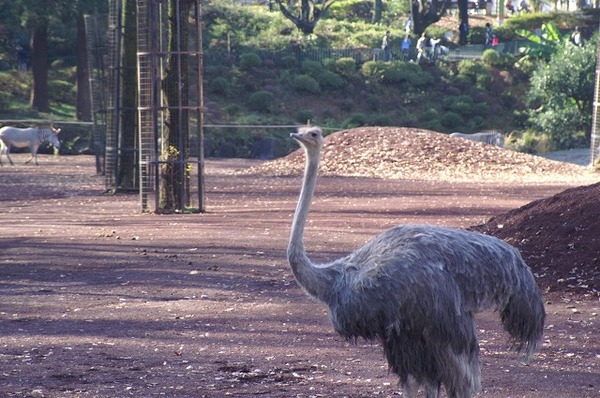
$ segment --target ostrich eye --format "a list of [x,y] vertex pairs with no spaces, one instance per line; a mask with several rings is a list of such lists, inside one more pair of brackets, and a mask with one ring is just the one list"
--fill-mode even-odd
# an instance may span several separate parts
[[316,138],[317,137],[317,133],[313,132],[312,134],[311,132],[311,136]]

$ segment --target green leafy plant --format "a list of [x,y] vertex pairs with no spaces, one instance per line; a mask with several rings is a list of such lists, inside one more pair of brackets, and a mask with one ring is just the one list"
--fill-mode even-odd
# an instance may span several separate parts
[[321,92],[321,88],[317,80],[310,76],[305,74],[301,74],[299,75],[295,75],[292,79],[291,84],[294,90],[300,92],[304,92],[313,94],[317,94]]
[[566,40],[553,22],[543,23],[541,29],[541,34],[537,34],[523,29],[516,30],[517,35],[529,40],[521,46],[519,50],[524,56],[536,59],[549,60],[556,51],[559,44]]
[[265,112],[273,112],[275,104],[275,99],[274,94],[268,91],[262,90],[251,94],[248,101],[248,107],[254,111]]

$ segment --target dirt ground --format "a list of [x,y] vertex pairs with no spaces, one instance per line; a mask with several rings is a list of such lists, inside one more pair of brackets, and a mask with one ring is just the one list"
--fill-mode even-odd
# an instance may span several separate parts
[[[40,156],[40,167],[20,165],[28,155],[14,154],[17,166],[0,168],[0,397],[398,397],[396,378],[390,374],[377,342],[347,342],[332,330],[326,309],[306,296],[296,284],[285,260],[288,231],[300,186],[299,175],[281,176],[239,173],[258,163],[239,160],[209,160],[207,164],[207,213],[183,215],[140,214],[137,195],[105,195],[102,177],[96,176],[92,156],[62,157]],[[537,199],[548,198],[570,187],[581,185],[581,181],[537,182],[406,180],[369,177],[325,176],[320,179],[306,234],[306,245],[314,261],[329,261],[355,249],[375,234],[398,223],[429,223],[458,227],[472,227]],[[510,350],[496,313],[482,313],[476,318],[483,372],[483,397],[600,397],[600,302],[596,290],[550,288],[543,279],[548,317],[543,347],[527,365]]]

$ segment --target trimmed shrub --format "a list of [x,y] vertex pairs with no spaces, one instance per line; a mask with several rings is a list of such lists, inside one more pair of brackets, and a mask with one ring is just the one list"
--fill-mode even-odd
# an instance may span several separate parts
[[369,61],[364,63],[361,69],[363,76],[374,79],[382,83],[395,84],[401,85],[407,91],[417,90],[433,83],[434,80],[432,75],[425,71],[418,65],[414,63],[400,62]]
[[323,65],[320,62],[316,61],[306,60],[308,61],[303,61],[301,65],[301,69],[303,73],[311,76],[314,77],[321,73],[324,69]]
[[240,69],[246,71],[250,70],[254,68],[259,67],[262,65],[262,60],[260,56],[255,53],[247,53],[240,55],[239,64]]
[[354,58],[340,58],[335,61],[335,71],[343,76],[349,77],[355,75],[357,70],[356,61]]
[[293,89],[299,92],[305,92],[315,94],[321,93],[321,88],[318,82],[313,77],[303,74],[293,76],[291,83],[293,88]]
[[490,66],[496,66],[500,64],[502,60],[500,56],[496,50],[491,48],[487,49],[483,52],[482,57],[483,62]]
[[483,63],[473,60],[462,60],[457,64],[458,72],[457,79],[469,86],[475,85],[478,88],[484,90],[488,89],[492,81],[488,68]]
[[252,110],[260,112],[271,112],[274,110],[275,102],[275,98],[272,92],[262,90],[251,94],[249,100],[248,107]]
[[217,77],[217,78],[211,80],[208,85],[208,91],[211,93],[216,94],[225,95],[229,94],[231,86],[230,85],[229,81],[225,78],[221,77]]
[[326,90],[335,90],[343,88],[345,86],[345,82],[343,78],[336,73],[328,70],[322,70],[315,78],[321,87]]

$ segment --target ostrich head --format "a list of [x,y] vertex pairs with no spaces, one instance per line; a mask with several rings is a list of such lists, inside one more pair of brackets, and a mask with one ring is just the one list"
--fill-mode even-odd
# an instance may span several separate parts
[[303,146],[309,155],[319,152],[322,147],[323,141],[323,137],[321,129],[312,125],[307,127],[300,127],[296,133],[292,133],[291,137],[295,139],[299,144]]

